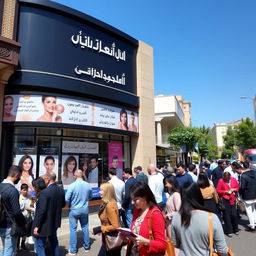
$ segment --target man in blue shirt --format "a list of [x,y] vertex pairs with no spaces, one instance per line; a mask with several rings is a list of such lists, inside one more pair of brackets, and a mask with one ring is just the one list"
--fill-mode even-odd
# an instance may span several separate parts
[[186,166],[184,164],[180,163],[178,164],[177,165],[177,174],[176,178],[180,186],[181,187],[182,187],[186,184],[188,184],[193,183],[193,179],[192,178],[186,171]]
[[88,225],[88,213],[89,215],[88,203],[92,196],[92,189],[88,182],[83,180],[83,174],[82,170],[76,170],[74,174],[75,180],[71,185],[70,184],[66,193],[65,198],[67,204],[70,208],[69,216],[70,230],[70,244],[69,255],[76,255],[77,251],[77,232],[76,234],[77,223],[79,219],[83,234],[83,245],[85,252],[89,252],[90,248],[90,241]]

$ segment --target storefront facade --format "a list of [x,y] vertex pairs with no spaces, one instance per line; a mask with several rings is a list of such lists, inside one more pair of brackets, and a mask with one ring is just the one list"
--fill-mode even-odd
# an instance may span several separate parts
[[[77,11],[50,1],[32,0],[19,0],[18,21],[16,39],[20,45],[19,62],[17,69],[8,81],[1,96],[3,106],[1,152],[1,173],[2,179],[11,164],[21,164],[28,155],[33,177],[39,176],[53,169],[66,188],[72,182],[71,169],[84,168],[86,176],[94,188],[96,198],[99,184],[107,178],[107,172],[110,167],[116,167],[119,176],[124,168],[140,165],[145,166],[151,162],[155,163],[154,113],[153,62],[153,53],[151,47],[108,25]],[[141,132],[146,128],[147,132]]]

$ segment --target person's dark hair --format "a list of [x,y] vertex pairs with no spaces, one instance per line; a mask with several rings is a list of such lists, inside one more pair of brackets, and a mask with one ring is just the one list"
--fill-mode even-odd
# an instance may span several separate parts
[[204,200],[199,187],[197,184],[193,183],[183,187],[181,194],[182,204],[181,202],[181,207],[179,211],[181,216],[181,223],[184,227],[188,227],[190,225],[191,215],[191,211],[194,210],[201,210],[208,211],[204,206]]
[[164,165],[164,164],[159,164],[159,169],[166,167]]
[[203,172],[201,172],[198,177],[197,184],[200,188],[205,188],[210,186],[209,180],[207,174]]
[[47,155],[49,156],[46,156],[44,160],[44,164],[45,164],[47,160],[52,160],[54,164],[55,162],[55,160],[53,156]]
[[238,162],[234,162],[230,165],[234,166],[232,167],[236,169],[241,169],[242,168]]
[[141,197],[145,198],[146,201],[150,208],[154,206],[157,206],[157,203],[155,199],[154,195],[148,185],[149,184],[147,184],[143,182],[137,182],[131,187],[130,192],[131,198]]
[[124,171],[124,173],[129,173],[127,174],[132,175],[132,171],[131,168],[125,168]]
[[242,163],[243,167],[243,168],[248,169],[250,167],[250,163],[247,161],[245,161]]
[[176,165],[177,168],[181,167],[186,170],[186,165],[181,162]]
[[224,163],[226,161],[222,160],[219,160],[217,164],[220,165]]
[[191,173],[196,167],[196,165],[194,164],[189,164],[188,169]]
[[13,165],[9,168],[8,175],[9,177],[13,177],[17,174],[21,175],[22,171],[23,170],[19,167],[21,166]]
[[168,175],[164,178],[163,182],[165,186],[166,183],[168,183],[172,185],[172,192],[179,192],[180,194],[180,190],[181,190],[178,182],[175,176],[173,175]]
[[110,168],[108,172],[108,173],[112,175],[116,175],[116,169],[114,168]]
[[227,176],[231,177],[231,174],[227,171],[223,173],[223,178],[224,180]]
[[210,163],[207,161],[205,161],[204,164],[205,167],[208,168],[210,167]]
[[118,161],[118,156],[113,156],[112,159],[112,161],[117,159]]
[[41,177],[38,178],[32,181],[32,185],[36,193],[37,198],[38,196],[38,195],[40,192],[41,191],[46,188],[46,185],[44,179]]
[[42,102],[44,102],[47,97],[51,97],[56,99],[56,96],[52,96],[46,95],[48,96],[42,96]]
[[23,183],[22,185],[21,183],[20,190],[24,189],[28,190],[28,185],[25,183]]
[[130,112],[132,113],[129,115],[135,116],[134,112]]
[[142,171],[142,167],[141,166],[137,166],[136,169],[140,171]]
[[231,161],[230,163],[230,160],[226,160],[225,163],[226,161],[226,165],[230,165]]
[[95,160],[97,163],[98,161],[97,157],[94,157],[94,156],[90,158],[90,162],[92,159],[96,159]]
[[28,155],[24,155],[24,157],[23,155],[19,161],[19,164],[18,164],[22,171],[23,169],[23,164],[26,159],[30,159],[31,161],[31,166],[28,172],[29,172],[29,174],[32,178],[33,179],[34,179],[34,175],[32,171],[33,169],[33,164],[34,166],[33,159],[32,160],[31,156]]

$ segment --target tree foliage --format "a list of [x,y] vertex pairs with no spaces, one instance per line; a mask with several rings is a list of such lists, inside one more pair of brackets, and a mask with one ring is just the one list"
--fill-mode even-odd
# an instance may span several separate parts
[[246,118],[238,125],[234,127],[229,127],[227,131],[227,135],[225,136],[224,137],[225,149],[229,149],[233,151],[234,147],[238,147],[239,151],[243,152],[245,150],[251,148],[256,148],[256,127],[253,122],[250,118]]
[[207,158],[207,159],[211,160],[215,158],[215,153],[217,148],[215,142],[214,143],[214,138],[212,134],[210,134],[210,128],[205,128],[205,126],[201,127],[199,129],[202,135],[201,136],[198,143],[199,149],[199,153],[202,162],[203,158]]
[[192,152],[194,151],[195,143],[197,143],[198,142],[201,135],[202,135],[199,129],[198,128],[188,127],[178,126],[171,130],[171,131],[168,136],[168,140],[170,143],[175,145],[181,147],[184,145],[186,146],[186,152]]

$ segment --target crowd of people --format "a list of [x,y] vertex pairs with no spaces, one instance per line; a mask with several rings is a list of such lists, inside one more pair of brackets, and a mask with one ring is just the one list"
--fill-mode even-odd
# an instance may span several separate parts
[[[216,162],[204,162],[199,165],[178,163],[174,168],[169,169],[162,166],[157,167],[153,164],[149,164],[147,168],[147,175],[140,165],[133,169],[127,168],[123,170],[123,177],[117,176],[117,168],[110,168],[108,172],[108,180],[100,185],[100,194],[102,201],[98,214],[101,225],[93,228],[93,235],[102,234],[102,244],[98,256],[112,255],[121,256],[121,246],[109,250],[108,241],[108,235],[113,233],[120,234],[117,230],[121,227],[129,228],[130,233],[125,238],[126,256],[135,256],[153,254],[164,255],[167,244],[167,233],[169,232],[174,243],[176,256],[192,256],[209,255],[210,250],[209,226],[212,227],[214,246],[219,255],[229,255],[224,233],[230,238],[234,235],[239,235],[238,223],[239,215],[239,204],[244,206],[249,220],[247,231],[256,233],[256,168],[246,162],[242,163],[220,160]],[[27,250],[26,243],[27,237],[33,238],[35,252],[40,256],[47,255],[45,249],[48,241],[53,255],[60,256],[57,229],[61,226],[62,208],[67,205],[69,209],[69,224],[70,230],[69,255],[76,255],[78,251],[77,244],[77,225],[79,220],[83,236],[83,249],[86,254],[90,251],[89,210],[88,202],[92,197],[92,188],[85,178],[82,170],[76,169],[74,173],[74,182],[70,184],[66,192],[56,181],[56,175],[52,170],[31,182],[35,195],[33,200],[29,192],[30,187],[20,179],[23,174],[30,172],[28,163],[28,168],[12,165],[9,170],[7,178],[0,183],[0,234],[3,244],[2,256],[12,256],[18,253],[20,249]],[[26,227],[26,234],[22,235],[15,234],[17,227]],[[24,162],[29,162],[30,158],[23,158]],[[210,218],[212,223],[208,226]],[[18,190],[16,184],[19,184]]]

